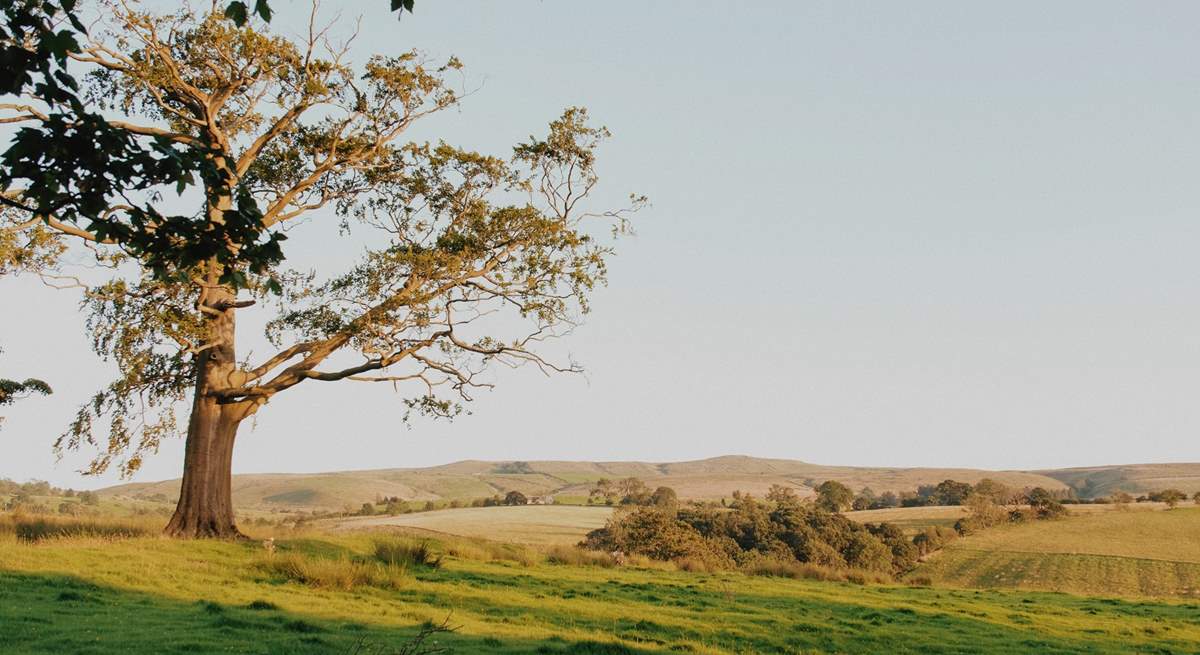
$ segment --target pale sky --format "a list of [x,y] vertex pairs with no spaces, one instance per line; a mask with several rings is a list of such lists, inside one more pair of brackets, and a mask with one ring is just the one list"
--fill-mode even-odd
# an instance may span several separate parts
[[[1022,468],[1200,460],[1200,185],[1200,5],[1188,2],[919,2],[442,2],[423,0],[399,22],[374,0],[343,4],[343,18],[365,15],[354,59],[418,47],[439,58],[455,53],[466,63],[464,84],[477,90],[459,110],[428,125],[426,135],[501,155],[570,105],[583,105],[615,135],[600,153],[601,199],[615,205],[632,190],[650,196],[653,206],[636,217],[637,236],[624,241],[586,324],[564,346],[588,368],[586,377],[545,377],[531,370],[499,373],[496,386],[456,422],[400,425],[401,397],[383,385],[304,385],[279,396],[240,432],[235,472],[287,472],[423,466],[465,459],[686,460],[733,453],[845,465]],[[49,445],[82,401],[112,374],[89,349],[75,297],[26,280],[0,280],[0,371],[7,377],[42,376],[57,393],[8,408],[0,437],[0,476],[88,488],[115,480],[80,478],[81,457],[55,464]],[[296,264],[336,272],[354,255],[353,247],[330,244],[296,231],[286,245]],[[181,439],[147,462],[137,481],[177,477],[183,464]],[[275,0],[278,27],[296,22],[302,3]]]

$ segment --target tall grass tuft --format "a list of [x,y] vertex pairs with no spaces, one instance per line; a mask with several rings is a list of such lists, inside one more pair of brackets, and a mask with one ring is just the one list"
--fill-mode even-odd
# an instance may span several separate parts
[[373,555],[375,560],[387,566],[401,567],[405,569],[411,566],[419,566],[431,568],[439,568],[442,562],[441,556],[432,549],[427,541],[416,543],[410,541],[395,539],[375,540]]
[[406,571],[404,567],[387,565],[371,561],[358,561],[347,558],[332,559],[322,558],[309,558],[296,554],[287,554],[262,559],[257,562],[257,568],[269,575],[317,588],[348,591],[362,586],[390,589],[402,588]]
[[53,539],[69,539],[78,538],[111,540],[145,536],[153,533],[153,529],[143,522],[137,522],[125,520],[46,516],[42,515],[30,516],[15,514],[0,514],[0,535],[12,535],[19,541],[27,543],[36,543]]
[[617,559],[613,555],[599,551],[587,550],[577,547],[560,545],[547,548],[546,553],[546,561],[552,564],[583,566],[591,566],[605,568],[611,568],[618,565]]

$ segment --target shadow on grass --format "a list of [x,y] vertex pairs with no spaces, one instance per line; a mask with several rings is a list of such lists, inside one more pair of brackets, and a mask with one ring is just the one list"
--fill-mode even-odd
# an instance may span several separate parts
[[[238,607],[209,600],[190,603],[161,598],[153,595],[101,586],[70,576],[20,573],[0,571],[0,650],[7,655],[30,653],[74,653],[83,655],[201,653],[228,652],[255,654],[361,654],[384,655],[395,652],[415,637],[421,626],[389,629],[352,622],[323,620],[283,611],[268,601],[256,601]],[[439,635],[436,641],[449,648],[448,653],[536,653],[548,655],[652,655],[670,652],[666,650],[649,650],[596,641],[572,642],[558,638],[536,641],[457,634]]]

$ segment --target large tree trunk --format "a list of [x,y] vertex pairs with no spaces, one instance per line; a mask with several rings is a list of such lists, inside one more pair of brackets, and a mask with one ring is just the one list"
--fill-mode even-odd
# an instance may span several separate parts
[[208,327],[209,347],[199,353],[196,360],[197,372],[194,401],[189,419],[182,484],[177,508],[165,530],[168,536],[187,538],[242,538],[235,523],[231,487],[232,453],[239,423],[253,412],[254,405],[243,402],[222,404],[208,392],[213,388],[229,385],[238,374],[235,355],[233,295],[225,289],[210,289],[201,301]]
[[231,481],[232,453],[237,430],[240,420],[210,398],[198,397],[193,407],[188,430],[183,477],[179,500],[175,513],[166,528],[166,535],[185,538],[238,538],[242,536],[236,526],[232,502]]

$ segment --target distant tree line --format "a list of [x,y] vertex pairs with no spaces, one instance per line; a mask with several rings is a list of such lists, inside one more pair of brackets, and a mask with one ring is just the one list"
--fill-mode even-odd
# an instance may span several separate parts
[[607,505],[619,505],[650,506],[666,508],[672,508],[678,505],[678,496],[674,489],[664,486],[660,486],[652,490],[641,480],[635,477],[629,477],[613,481],[606,478],[598,479],[590,491],[588,498],[588,504],[599,503]]
[[533,504],[554,504],[553,497],[537,497],[531,498],[518,490],[512,490],[503,495],[498,494],[466,500],[462,499],[454,499],[447,501],[427,500],[423,502],[405,500],[397,496],[378,496],[374,502],[364,502],[359,510],[346,509],[343,515],[358,515],[362,516],[379,515],[396,515],[457,508],[475,507],[514,506]]
[[[1040,487],[1015,488],[989,478],[985,478],[974,484],[948,479],[936,484],[921,485],[914,491],[903,491],[899,493],[888,491],[878,494],[866,486],[856,493],[843,483],[830,480],[815,485],[816,503],[829,511],[841,512],[906,507],[939,506],[967,506],[973,495],[989,498],[995,503],[1003,506],[1028,504],[1030,495],[1036,493],[1038,497],[1049,497],[1062,504],[1097,504],[1141,502],[1163,502],[1173,507],[1189,497],[1183,492],[1174,488],[1151,492],[1136,498],[1121,490],[1105,497],[1081,499],[1072,488],[1050,490]],[[1200,504],[1200,491],[1191,498]]]
[[51,513],[54,506],[50,501],[55,498],[60,498],[65,500],[57,505],[59,513],[75,515],[82,513],[82,506],[99,506],[99,495],[93,491],[77,491],[73,489],[54,487],[47,482],[37,480],[21,483],[5,478],[0,478],[0,509],[7,511],[18,511],[41,514]]

